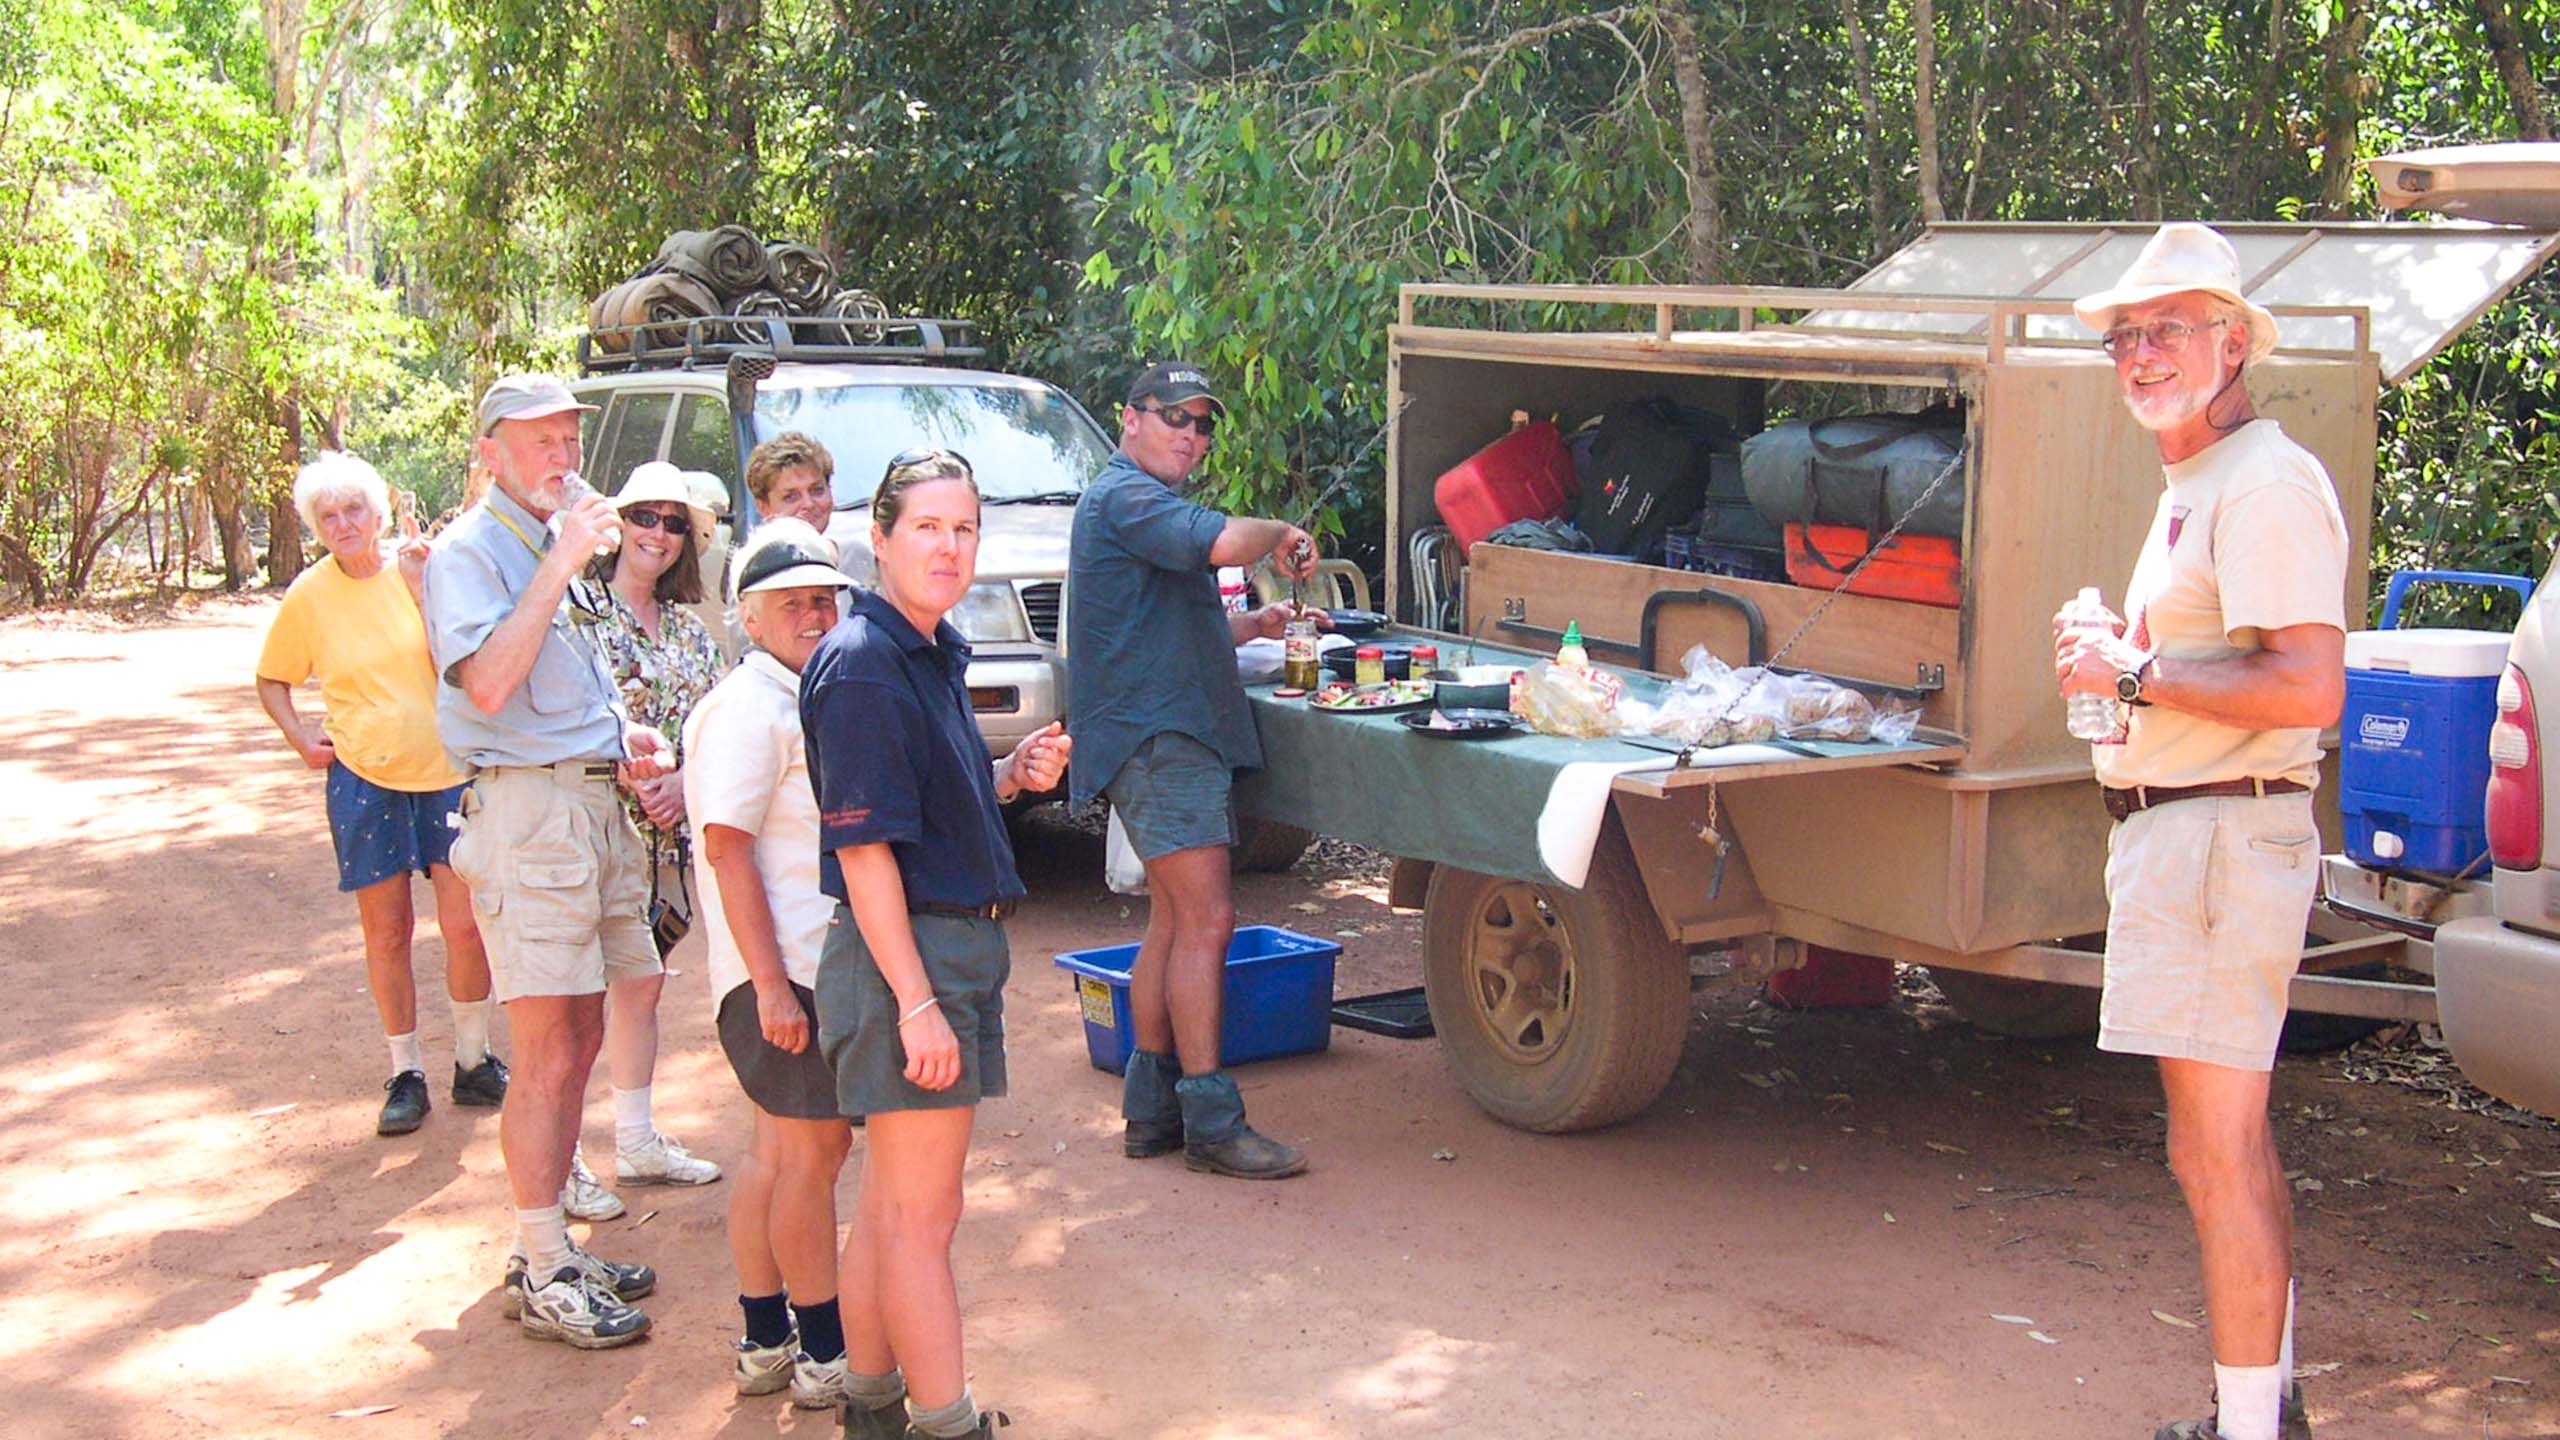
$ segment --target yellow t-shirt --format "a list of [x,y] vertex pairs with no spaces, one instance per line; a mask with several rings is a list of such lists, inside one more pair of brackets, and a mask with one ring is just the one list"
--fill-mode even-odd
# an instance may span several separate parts
[[296,686],[317,674],[326,711],[323,724],[341,762],[361,778],[386,789],[418,793],[447,788],[470,778],[455,766],[439,740],[435,714],[435,677],[419,610],[405,582],[388,560],[371,579],[348,577],[333,555],[310,568],[291,584],[268,633],[257,667],[258,677]]
[[[2307,623],[2344,628],[2348,532],[2333,485],[2319,461],[2270,420],[2259,419],[2166,471],[2167,483],[2127,591],[2127,637],[2140,648],[2173,660],[2220,661],[2256,652],[2261,632]],[[2291,779],[2308,786],[2317,784],[2320,753],[2317,728],[2244,730],[2155,705],[2132,709],[2125,742],[2092,746],[2097,778],[2110,787],[2178,787],[2252,778]]]

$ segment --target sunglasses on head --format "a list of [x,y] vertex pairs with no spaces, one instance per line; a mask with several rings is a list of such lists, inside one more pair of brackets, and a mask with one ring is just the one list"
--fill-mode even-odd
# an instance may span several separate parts
[[671,534],[681,534],[689,528],[689,517],[681,512],[673,513],[643,508],[624,511],[624,520],[640,529],[659,529]]
[[1155,416],[1170,428],[1177,430],[1196,428],[1204,441],[1213,438],[1219,420],[1215,412],[1194,413],[1172,407],[1136,407],[1142,413]]
[[932,464],[955,470],[974,481],[974,470],[967,458],[955,451],[938,447],[914,447],[900,452],[889,460],[887,467],[888,474]]

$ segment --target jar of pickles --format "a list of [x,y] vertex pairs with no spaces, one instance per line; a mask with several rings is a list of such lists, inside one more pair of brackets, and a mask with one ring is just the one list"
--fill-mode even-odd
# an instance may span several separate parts
[[1312,692],[1321,685],[1318,646],[1318,628],[1314,619],[1298,618],[1288,621],[1283,632],[1284,656],[1282,683],[1285,688]]
[[1377,646],[1360,646],[1355,653],[1354,680],[1357,686],[1372,686],[1383,685],[1387,679],[1383,650]]

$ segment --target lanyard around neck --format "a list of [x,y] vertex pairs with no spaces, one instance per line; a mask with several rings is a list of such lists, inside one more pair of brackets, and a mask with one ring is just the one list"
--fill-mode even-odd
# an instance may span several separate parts
[[538,558],[543,557],[546,553],[544,548],[535,544],[517,524],[513,519],[495,506],[490,506],[488,513],[506,528]]

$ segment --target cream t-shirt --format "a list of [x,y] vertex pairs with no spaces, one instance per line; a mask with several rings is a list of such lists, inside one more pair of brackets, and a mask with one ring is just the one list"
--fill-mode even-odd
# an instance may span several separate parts
[[[2171,660],[2221,661],[2256,652],[2261,632],[2306,623],[2344,628],[2348,532],[2333,485],[2319,461],[2268,419],[2256,420],[2189,459],[2166,467],[2166,484],[2126,594],[2127,636],[2136,646]],[[2180,787],[2255,777],[2317,784],[2320,753],[2317,728],[2244,730],[2155,705],[2132,709],[2125,742],[2092,747],[2097,776],[2108,787]]]
[[701,826],[719,823],[755,836],[754,852],[786,973],[794,983],[814,989],[820,950],[835,904],[819,888],[819,812],[807,773],[796,674],[764,650],[753,650],[692,709],[683,726],[685,804],[694,833],[694,882],[707,938],[711,999],[715,1012],[725,995],[751,980],[726,917],[722,896],[701,842]]

